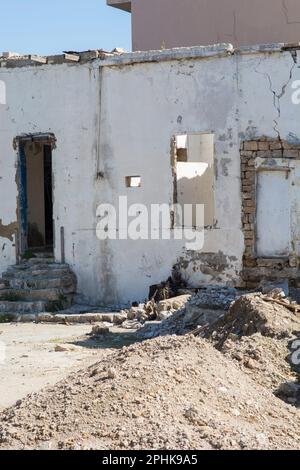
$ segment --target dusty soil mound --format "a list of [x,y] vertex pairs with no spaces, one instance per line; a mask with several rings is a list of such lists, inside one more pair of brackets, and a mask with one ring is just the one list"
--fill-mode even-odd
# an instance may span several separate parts
[[300,412],[277,398],[269,391],[257,384],[231,361],[213,347],[207,340],[187,335],[180,337],[162,337],[124,348],[112,354],[100,363],[71,376],[53,387],[28,397],[0,414],[0,448],[78,449],[82,448],[115,449],[211,449],[300,449]]
[[299,405],[300,401],[300,389],[298,383],[300,368],[291,362],[292,346],[293,342],[300,334],[300,319],[287,308],[259,294],[250,294],[242,297],[233,303],[229,311],[225,313],[224,318],[213,325],[205,334],[221,352],[235,361],[243,371],[252,376],[254,380],[290,403]]
[[268,298],[260,294],[256,293],[242,296],[234,302],[218,326],[221,334],[225,336],[231,333],[238,335],[249,336],[257,332],[261,333],[264,336],[273,337],[279,339],[288,337],[294,332],[300,332],[300,319],[287,308],[289,304],[287,301],[287,307],[276,303],[276,299]]

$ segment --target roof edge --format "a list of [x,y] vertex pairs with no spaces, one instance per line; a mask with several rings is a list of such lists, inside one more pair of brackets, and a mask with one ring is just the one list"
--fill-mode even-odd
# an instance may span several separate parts
[[60,64],[79,65],[91,62],[98,66],[114,66],[131,65],[141,63],[162,62],[176,60],[201,59],[219,57],[224,57],[234,55],[246,55],[265,54],[280,53],[288,51],[294,52],[300,49],[300,43],[287,43],[267,44],[243,47],[236,49],[229,43],[223,43],[207,46],[184,47],[162,50],[127,52],[121,49],[115,49],[111,52],[100,50],[77,52],[70,51],[60,55],[47,56],[27,55],[23,56],[19,55],[11,56],[8,58],[3,55],[0,58],[0,71],[4,68],[16,68],[34,66],[59,65]]
[[131,12],[131,0],[107,0],[106,2],[108,6],[114,7],[115,8],[120,9],[127,12]]

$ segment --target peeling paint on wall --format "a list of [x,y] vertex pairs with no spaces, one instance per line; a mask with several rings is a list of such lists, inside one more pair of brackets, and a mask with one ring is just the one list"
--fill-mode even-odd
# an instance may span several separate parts
[[209,279],[210,283],[220,283],[227,275],[227,281],[233,280],[237,273],[234,268],[234,265],[237,260],[236,256],[226,255],[221,250],[216,253],[203,253],[191,251],[184,252],[184,255],[179,258],[173,268],[173,272],[181,274],[179,275],[189,283],[191,282],[191,274],[199,273],[204,275],[203,280],[206,281]]
[[2,219],[0,219],[0,237],[6,238],[13,242],[14,240],[14,235],[18,227],[18,226],[17,222],[9,223],[11,224],[6,225],[2,223]]

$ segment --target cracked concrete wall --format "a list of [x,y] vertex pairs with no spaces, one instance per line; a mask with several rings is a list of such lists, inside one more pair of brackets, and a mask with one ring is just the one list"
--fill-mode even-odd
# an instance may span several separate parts
[[[78,276],[78,292],[85,301],[109,304],[124,304],[147,297],[149,286],[167,279],[173,269],[179,271],[192,286],[215,284],[238,285],[241,281],[242,262],[245,247],[242,226],[240,143],[263,136],[294,142],[300,142],[299,106],[292,104],[292,81],[300,80],[299,51],[286,52],[234,54],[221,58],[197,58],[111,66],[99,61],[83,65],[50,65],[9,69],[1,66],[0,79],[7,83],[7,105],[0,108],[0,218],[4,227],[16,222],[16,154],[12,146],[13,137],[24,133],[53,132],[58,140],[53,154],[54,187],[55,249],[56,259],[60,259],[59,228],[65,226],[66,259]],[[172,203],[174,195],[174,178],[171,161],[171,142],[174,136],[194,132],[215,133],[215,226],[205,232],[205,243],[202,251],[187,250],[181,241],[171,243],[165,240],[113,240],[99,241],[96,236],[96,208],[101,202],[117,204],[119,195],[128,195],[128,203]],[[3,232],[0,228],[0,271],[14,262],[15,253],[12,241]],[[126,187],[125,178],[129,175],[141,175],[142,187],[133,190]]]
[[[244,249],[244,237],[241,224],[240,142],[264,135],[274,139],[281,138],[291,142],[300,139],[299,108],[292,103],[292,82],[300,78],[299,69],[295,62],[299,63],[299,53],[289,51],[271,54],[238,54],[222,59],[175,61],[105,68],[103,78],[101,140],[102,144],[103,172],[109,175],[106,188],[109,201],[116,201],[117,195],[126,193],[124,186],[124,174],[141,174],[143,184],[138,193],[128,194],[132,201],[146,203],[152,202],[171,203],[173,199],[173,177],[170,166],[170,141],[173,136],[193,132],[214,132],[215,139],[216,182],[215,186],[216,208],[215,213],[216,223],[214,228],[206,231],[204,249],[200,252],[195,252],[169,242],[126,242],[126,250],[122,248],[122,242],[107,242],[106,248],[109,255],[110,277],[114,279],[115,293],[122,299],[147,296],[148,286],[168,277],[173,268],[181,273],[190,285],[225,284],[233,285],[241,283],[240,274]],[[116,97],[115,89],[122,89],[122,94]]]
[[236,46],[282,42],[300,42],[300,5],[299,0],[153,0],[132,0],[133,46],[133,50],[146,50],[186,46],[205,45],[223,42],[229,42]]
[[11,68],[0,68],[0,78],[6,85],[6,105],[0,106],[0,269],[0,275],[8,266],[16,263],[16,250],[7,227],[16,228],[18,190],[16,181],[17,163],[17,154],[13,147],[13,138],[24,134],[53,133],[57,139],[56,147],[53,151],[55,254],[57,261],[61,260],[60,243],[60,226],[65,228],[66,259],[78,276],[80,290],[94,295],[95,289],[91,259],[97,259],[99,255],[96,251],[97,245],[94,240],[95,209],[94,204],[95,178],[98,138],[99,80],[99,70],[93,70],[92,65],[71,65],[63,64],[37,67]]

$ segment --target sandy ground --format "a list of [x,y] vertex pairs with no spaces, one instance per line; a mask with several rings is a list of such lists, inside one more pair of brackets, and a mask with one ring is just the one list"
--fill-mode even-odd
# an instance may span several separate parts
[[[78,370],[100,360],[108,354],[111,350],[129,342],[131,334],[117,328],[112,328],[112,333],[106,343],[93,340],[87,335],[91,330],[92,325],[77,325],[39,324],[30,323],[28,324],[0,324],[0,336],[1,352],[4,348],[5,353],[4,362],[0,356],[0,411],[14,404],[29,393],[38,391],[49,385],[53,385],[73,371]],[[61,346],[62,351],[56,351],[57,346]]]
[[229,359],[219,352],[207,340],[187,335],[182,337],[168,336],[158,338],[113,351],[99,362],[72,374],[68,378],[29,396],[18,403],[15,407],[9,408],[0,413],[0,449],[104,449],[178,449],[182,450],[205,449],[300,449],[300,411],[285,403],[273,395],[272,391],[258,384]]
[[[290,302],[256,293],[239,297],[222,317],[212,324],[198,325],[203,312],[198,312],[196,324],[190,325],[191,331],[181,336],[184,321],[171,322],[171,334],[136,343],[140,334],[114,327],[108,332],[101,326],[89,336],[92,326],[32,325],[2,325],[0,338],[7,343],[7,358],[2,367],[0,396],[9,403],[18,402],[13,406],[0,411],[0,449],[191,449],[300,449],[300,396],[299,369],[291,354],[291,344],[300,337],[300,317]],[[34,392],[21,399],[29,390]]]

